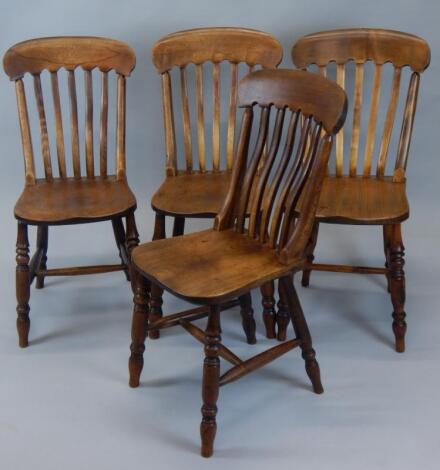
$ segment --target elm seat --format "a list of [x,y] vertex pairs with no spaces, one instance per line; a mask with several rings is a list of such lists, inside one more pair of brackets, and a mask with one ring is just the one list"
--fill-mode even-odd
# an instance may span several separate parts
[[169,215],[191,217],[213,217],[220,211],[229,186],[231,176],[231,172],[227,171],[196,173],[191,174],[185,173],[179,174],[175,176],[167,177],[153,196],[151,203],[154,210]]
[[206,304],[217,303],[223,298],[232,298],[247,292],[268,280],[281,277],[292,270],[292,264],[286,266],[280,262],[276,250],[268,248],[260,242],[232,229],[220,231],[210,229],[196,233],[155,241],[136,247],[133,251],[133,262],[137,269],[153,282],[179,296],[196,303]]
[[406,195],[406,184],[402,182],[394,182],[391,177],[368,177],[358,176],[354,177],[342,176],[329,176],[325,178],[315,218],[320,222],[360,224],[364,225],[371,224],[397,223],[409,218],[409,207]]
[[62,222],[83,221],[94,221],[123,215],[136,208],[136,200],[125,179],[118,179],[114,176],[102,177],[64,178],[50,181],[39,179],[33,184],[25,187],[15,206],[14,213],[16,218],[28,222],[57,224]]

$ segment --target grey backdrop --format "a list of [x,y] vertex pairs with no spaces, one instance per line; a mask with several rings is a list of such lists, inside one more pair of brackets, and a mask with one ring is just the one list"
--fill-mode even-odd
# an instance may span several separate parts
[[[150,50],[155,40],[172,31],[203,26],[247,26],[275,34],[285,48],[284,66],[290,67],[290,46],[295,39],[308,32],[345,27],[382,27],[411,32],[426,38],[432,49],[432,64],[423,77],[408,170],[411,217],[403,229],[407,251],[408,313],[408,351],[402,356],[393,352],[390,319],[391,306],[382,278],[313,273],[310,290],[299,289],[314,337],[326,393],[317,397],[310,392],[300,357],[295,351],[253,376],[221,390],[215,457],[207,463],[198,457],[198,432],[200,399],[201,347],[179,331],[167,332],[160,342],[148,343],[142,388],[130,390],[126,384],[131,300],[130,288],[120,273],[91,277],[50,279],[45,290],[31,292],[31,347],[20,351],[16,345],[14,276],[15,224],[11,210],[23,184],[23,167],[13,84],[0,72],[0,144],[1,156],[0,211],[2,248],[0,252],[0,467],[7,469],[169,468],[234,467],[244,469],[278,465],[282,468],[395,469],[437,469],[440,454],[438,393],[440,382],[438,367],[440,351],[438,242],[440,227],[437,207],[440,195],[438,174],[440,7],[438,0],[356,1],[352,0],[190,1],[125,0],[17,1],[0,3],[0,43],[2,53],[15,42],[39,36],[64,35],[98,35],[121,39],[132,45],[138,57],[137,66],[127,85],[127,152],[128,178],[139,202],[137,218],[142,241],[151,240],[153,215],[148,200],[163,177],[164,155],[159,81],[150,61]],[[103,262],[117,259],[109,223],[53,229],[50,234],[49,266]],[[327,226],[321,232],[316,255],[322,260],[382,265],[380,229]],[[224,338],[244,356],[254,353],[244,343],[237,311],[226,316]],[[262,335],[258,292],[254,297],[259,330],[257,352],[270,344]],[[165,310],[181,309],[183,303],[165,295]],[[191,223],[189,229],[210,225]]]

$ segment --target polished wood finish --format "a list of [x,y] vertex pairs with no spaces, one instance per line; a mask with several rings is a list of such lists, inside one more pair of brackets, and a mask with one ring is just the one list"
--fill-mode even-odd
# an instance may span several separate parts
[[[91,274],[124,270],[128,279],[130,251],[139,242],[133,215],[136,205],[136,200],[127,183],[125,175],[125,80],[135,66],[134,52],[128,45],[111,39],[88,37],[55,37],[34,39],[16,44],[7,51],[3,60],[5,72],[15,84],[25,166],[25,187],[15,206],[14,213],[18,221],[17,262],[17,302],[19,345],[28,346],[30,285],[36,277],[36,288],[43,288],[45,276]],[[122,264],[47,269],[48,226],[95,222],[110,219]],[[115,175],[108,174],[107,153],[109,102],[109,73],[112,69],[116,74],[117,87],[116,106],[116,136]],[[31,132],[31,117],[28,109],[24,77],[27,72],[33,76],[33,91],[39,128],[40,145],[43,175],[37,174]],[[93,74],[101,74],[101,102],[99,136],[99,165],[95,165]],[[66,151],[66,146],[60,92],[60,86],[67,86],[70,112],[70,151]],[[27,235],[27,225],[38,225],[36,252],[29,263]],[[48,71],[53,104],[52,110],[48,107],[43,92],[44,71]],[[77,77],[84,73],[84,112],[82,115],[77,94]],[[55,125],[53,132],[57,161],[51,153],[51,130],[47,127],[51,116]],[[80,143],[79,118],[84,115],[84,142]],[[121,219],[126,218],[127,234]],[[71,162],[66,161],[66,155],[71,156]],[[59,73],[64,68],[68,74]],[[66,83],[60,82],[66,76]]]
[[[241,79],[238,91],[239,101],[244,110],[236,157],[229,189],[222,208],[216,217],[213,229],[166,239],[158,239],[135,248],[132,253],[132,283],[134,292],[139,292],[146,281],[188,301],[210,307],[205,332],[189,323],[207,312],[205,307],[155,320],[151,328],[159,328],[179,322],[182,327],[204,345],[205,358],[203,369],[202,391],[201,454],[205,457],[211,456],[217,427],[216,421],[219,387],[234,381],[263,366],[297,346],[301,348],[306,370],[315,393],[323,393],[319,369],[307,324],[292,282],[293,273],[303,269],[307,262],[306,248],[314,226],[315,214],[334,136],[343,124],[348,106],[344,90],[323,77],[306,72],[287,70],[259,70]],[[278,278],[286,295],[286,308],[297,337],[243,362],[221,343],[220,313],[226,302],[239,298],[241,315],[248,342],[255,343],[255,323],[252,313],[250,289],[270,284]],[[153,308],[150,301],[150,312],[144,296],[135,296],[130,364],[130,385],[137,387],[143,362],[142,356],[147,329],[146,320]],[[220,356],[233,363],[233,368],[220,376]],[[283,127],[287,127],[287,142],[282,150],[280,143]],[[293,218],[299,198],[303,197],[301,214]],[[272,129],[267,125],[272,111],[277,115]],[[270,141],[266,155],[265,141]],[[253,125],[254,118],[260,122]]]
[[[353,267],[342,265],[313,264],[313,251],[316,244],[315,238],[309,241],[309,263],[303,274],[303,285],[308,285],[311,269],[339,272],[385,274],[389,284],[394,310],[393,328],[396,339],[396,351],[404,351],[404,336],[406,329],[404,307],[403,247],[400,235],[400,224],[409,217],[409,206],[406,195],[406,167],[417,101],[420,75],[428,66],[430,61],[430,49],[425,40],[411,34],[381,29],[349,29],[316,33],[305,36],[297,41],[292,48],[293,63],[299,68],[307,69],[317,65],[322,74],[331,62],[336,62],[336,81],[343,87],[348,63],[355,62],[354,87],[352,110],[353,119],[351,129],[345,126],[345,133],[351,132],[350,152],[345,158],[341,133],[337,135],[336,163],[335,170],[329,169],[329,174],[324,182],[316,215],[317,223],[333,223],[383,226],[386,260],[385,268]],[[390,149],[400,99],[406,95],[402,86],[404,74],[410,75],[397,149]],[[362,102],[367,93],[371,96],[367,118],[363,124]],[[374,63],[372,84],[366,83],[364,71],[370,61]],[[394,70],[389,85],[386,81],[385,67],[389,62]],[[390,87],[390,91],[387,106],[384,106],[382,89]],[[395,152],[395,160],[392,166],[387,162],[391,151]],[[364,149],[360,149],[360,134],[365,132]],[[391,245],[395,262],[391,265],[390,261]],[[382,129],[377,128],[380,121],[384,121]],[[386,110],[380,120],[382,108]],[[349,164],[344,166],[344,158]]]
[[[282,48],[279,42],[269,34],[250,29],[225,27],[221,28],[203,28],[183,31],[167,35],[155,44],[152,51],[152,60],[161,76],[166,157],[166,178],[153,196],[151,203],[156,212],[169,216],[183,218],[193,217],[202,218],[214,218],[220,210],[229,187],[236,143],[237,95],[238,80],[243,66],[250,72],[254,66],[274,69],[282,59]],[[161,306],[160,289],[152,287],[152,296],[154,307],[150,319],[162,314]],[[222,122],[221,90],[228,92],[227,124]],[[176,136],[182,135],[182,148],[185,165],[180,169],[177,150],[180,146]],[[176,132],[179,113],[182,133]],[[173,86],[173,74],[178,71],[178,82]],[[213,113],[208,116],[206,109],[210,106]],[[210,137],[208,131],[207,120],[211,124]],[[159,332],[153,332],[153,337],[158,337]],[[211,93],[206,92],[211,83]],[[195,134],[194,143],[192,137],[193,129]]]

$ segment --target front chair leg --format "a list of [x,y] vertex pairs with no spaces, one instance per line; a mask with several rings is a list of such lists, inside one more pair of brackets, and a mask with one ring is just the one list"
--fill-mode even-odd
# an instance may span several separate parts
[[210,307],[210,311],[207,324],[204,350],[205,356],[203,367],[202,395],[203,405],[201,409],[202,415],[202,420],[200,428],[201,440],[201,455],[204,457],[210,457],[213,453],[213,447],[217,426],[216,422],[217,408],[217,402],[219,390],[220,362],[218,352],[221,339],[219,330],[220,328],[220,307],[216,305]]
[[138,387],[144,362],[143,355],[145,348],[145,342],[147,335],[148,320],[149,282],[131,265],[131,279],[133,294],[133,300],[134,304],[133,313],[131,334],[132,342],[130,348],[131,352],[129,360],[129,383],[130,387]]
[[312,340],[304,314],[297,294],[291,276],[287,276],[280,279],[281,292],[283,291],[288,304],[291,317],[296,336],[301,340],[302,357],[305,361],[305,365],[306,371],[312,383],[314,392],[318,394],[323,393],[323,388],[321,382],[319,365],[316,359],[315,351],[312,346]]
[[247,293],[239,297],[240,307],[240,313],[242,318],[242,322],[243,328],[245,332],[248,344],[256,344],[256,325],[254,317],[254,313],[252,307],[252,299],[250,293]]
[[[314,258],[314,252],[316,245],[318,237],[319,227],[319,223],[315,221],[306,249],[307,264],[312,265]],[[302,278],[301,282],[303,287],[308,287],[310,279],[311,269],[304,269],[302,274]]]
[[[38,226],[37,231],[37,251],[41,251],[41,260],[37,270],[47,270],[47,261],[48,239],[48,226]],[[44,279],[45,279],[44,275],[36,275],[36,282],[35,286],[38,290],[44,288]]]
[[122,264],[126,267],[124,271],[127,281],[130,281],[128,264],[129,266],[129,259],[127,247],[126,236],[125,230],[123,224],[122,220],[120,217],[111,220],[115,239],[121,261]]
[[[149,321],[154,322],[160,319],[163,315],[162,309],[163,299],[162,300],[163,293],[163,289],[159,286],[155,284],[151,284],[150,306],[150,310]],[[165,215],[157,212],[155,218],[155,225],[153,237],[153,240],[163,239],[166,238],[165,223]],[[150,339],[158,339],[160,336],[160,330],[150,330],[148,335]]]
[[28,229],[26,223],[18,222],[17,232],[16,253],[16,278],[17,316],[17,329],[19,340],[19,346],[24,348],[28,346],[28,339],[30,327],[29,313],[30,309],[29,305],[30,293],[30,285],[29,252]]
[[290,317],[289,308],[285,292],[283,288],[280,280],[278,286],[279,300],[277,305],[278,309],[276,316],[277,332],[277,339],[280,341],[285,341],[287,334],[287,328],[290,321]]
[[262,297],[263,313],[263,319],[265,327],[266,332],[266,336],[268,339],[272,339],[276,338],[276,315],[275,310],[274,287],[274,281],[270,281],[262,285],[260,289]]
[[404,308],[405,300],[405,293],[404,254],[404,246],[402,241],[401,228],[401,224],[395,224],[390,227],[389,254],[389,274],[391,298],[393,306],[393,330],[395,337],[395,348],[397,352],[405,352],[405,336],[407,327],[405,319],[406,315]]

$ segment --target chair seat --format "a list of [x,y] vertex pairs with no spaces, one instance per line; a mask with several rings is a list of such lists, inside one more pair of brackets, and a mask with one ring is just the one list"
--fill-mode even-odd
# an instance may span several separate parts
[[136,200],[125,179],[120,181],[113,176],[107,177],[54,179],[53,181],[39,180],[33,185],[26,186],[16,204],[14,212],[16,218],[29,222],[54,224],[100,220],[122,215],[128,211],[136,207]]
[[286,266],[279,262],[276,251],[262,245],[258,242],[232,230],[218,231],[212,229],[186,235],[155,241],[136,247],[132,253],[134,264],[148,279],[176,295],[194,303],[211,304],[221,302],[245,293],[269,280],[281,277],[292,270],[292,265]]
[[397,223],[409,217],[409,207],[406,195],[406,186],[404,182],[393,182],[391,177],[382,178],[357,176],[353,177],[344,177],[328,176],[324,181],[316,216],[318,220],[323,222],[357,224],[376,224]]
[[168,215],[190,217],[214,217],[220,210],[222,206],[228,190],[231,176],[231,172],[224,171],[220,172],[212,172],[188,174],[180,174],[175,176],[167,177],[153,196],[151,203],[154,210],[164,213]]

